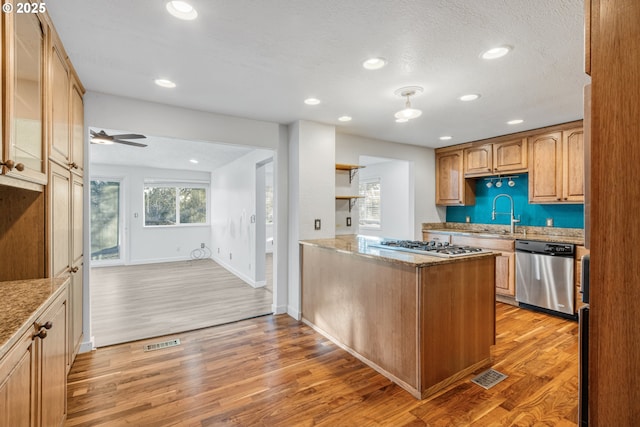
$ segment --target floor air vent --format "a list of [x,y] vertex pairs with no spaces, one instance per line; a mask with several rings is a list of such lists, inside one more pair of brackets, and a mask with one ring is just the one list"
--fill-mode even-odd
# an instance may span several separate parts
[[477,384],[486,389],[490,388],[497,384],[506,378],[508,376],[492,369],[490,369],[477,376],[471,380],[473,383]]
[[166,348],[180,345],[180,340],[178,339],[174,339],[172,340],[156,343],[144,345],[144,352],[157,350]]

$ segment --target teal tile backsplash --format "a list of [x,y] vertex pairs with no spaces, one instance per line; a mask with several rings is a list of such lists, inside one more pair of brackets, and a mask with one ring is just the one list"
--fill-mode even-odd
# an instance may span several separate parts
[[[528,174],[523,174],[514,179],[515,187],[509,187],[504,179],[502,188],[486,188],[486,179],[480,178],[476,179],[476,204],[472,206],[458,206],[446,207],[446,222],[464,222],[469,215],[471,223],[502,224],[509,225],[509,215],[498,215],[495,221],[491,220],[492,204],[495,196],[502,193],[510,195],[514,201],[516,219],[520,214],[521,222],[516,225],[535,226],[546,226],[546,218],[552,218],[555,227],[570,228],[584,228],[584,204],[528,204]],[[497,212],[509,212],[510,208],[509,200],[503,197],[498,200],[496,208]]]

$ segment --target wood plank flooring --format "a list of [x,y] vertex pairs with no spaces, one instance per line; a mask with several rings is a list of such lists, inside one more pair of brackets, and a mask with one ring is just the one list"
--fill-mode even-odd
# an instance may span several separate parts
[[265,288],[253,288],[210,259],[140,265],[92,268],[91,275],[92,331],[97,347],[213,326],[271,313],[273,294]]
[[77,356],[68,378],[68,426],[362,426],[575,426],[577,422],[578,370],[578,324],[574,322],[497,303],[497,344],[492,348],[495,369],[510,376],[488,391],[470,382],[471,376],[464,378],[426,400],[420,401],[303,324],[285,315],[262,317],[178,335],[183,345],[151,352],[143,352],[142,345],[159,340],[148,340],[109,347]]

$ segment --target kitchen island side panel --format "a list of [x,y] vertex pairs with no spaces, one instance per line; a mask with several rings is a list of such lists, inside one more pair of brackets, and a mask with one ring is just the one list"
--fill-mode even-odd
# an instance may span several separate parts
[[495,266],[493,259],[464,259],[455,264],[445,264],[421,268],[421,332],[421,390],[424,392],[435,385],[452,378],[455,374],[464,372],[471,367],[488,364],[490,360],[490,347],[495,344],[495,288],[494,284]]
[[418,389],[418,288],[416,267],[369,258],[317,246],[301,245],[302,318],[361,356],[410,386],[414,391]]

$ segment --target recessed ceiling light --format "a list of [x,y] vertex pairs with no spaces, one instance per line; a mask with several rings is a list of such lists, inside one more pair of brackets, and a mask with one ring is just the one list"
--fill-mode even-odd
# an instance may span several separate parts
[[197,12],[191,5],[184,1],[179,1],[168,1],[166,4],[166,8],[169,13],[173,16],[179,19],[186,20],[193,20],[197,18],[198,14]]
[[348,116],[342,116],[338,118],[339,121],[344,122],[348,122],[352,120],[352,117]]
[[507,124],[512,125],[520,124],[523,123],[524,120],[520,119],[515,119],[507,122]]
[[157,79],[153,82],[155,82],[155,84],[161,87],[168,88],[175,88],[176,86],[177,85],[173,82],[169,80],[165,79]]
[[481,96],[478,94],[468,94],[459,97],[459,100],[464,101],[471,101],[476,100]]
[[308,105],[316,105],[320,104],[321,101],[319,99],[313,98],[308,98],[304,100],[304,103]]
[[396,118],[395,122],[396,121],[398,123],[405,123],[409,121],[409,119],[405,118]]
[[482,53],[481,57],[484,59],[495,59],[504,56],[509,53],[512,48],[511,46],[503,45],[505,46],[501,46],[490,49]]
[[365,69],[370,70],[377,70],[383,68],[387,63],[386,59],[379,57],[375,57],[377,58],[370,58],[364,61],[362,65]]
[[444,141],[449,140],[453,139],[452,138],[452,136],[443,136],[439,137],[439,139]]
[[194,159],[190,159],[189,161],[194,164],[198,164],[199,163],[198,160]]

